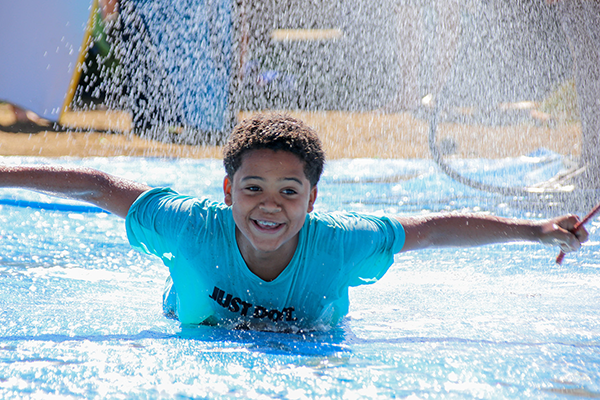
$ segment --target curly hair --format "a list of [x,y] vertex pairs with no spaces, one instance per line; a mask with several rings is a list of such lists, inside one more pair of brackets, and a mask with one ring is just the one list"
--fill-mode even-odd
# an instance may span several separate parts
[[227,175],[231,178],[241,166],[244,154],[251,150],[264,149],[287,151],[299,157],[304,163],[304,173],[313,187],[317,184],[323,171],[325,160],[325,154],[322,148],[322,144],[315,131],[303,122],[286,115],[275,113],[271,114],[258,114],[239,123],[233,130],[223,152],[223,162]]

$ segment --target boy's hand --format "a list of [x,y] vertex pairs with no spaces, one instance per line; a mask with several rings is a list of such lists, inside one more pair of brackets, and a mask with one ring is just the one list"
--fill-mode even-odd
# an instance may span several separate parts
[[563,252],[571,252],[579,250],[583,242],[587,241],[589,234],[582,224],[576,231],[574,226],[579,222],[579,218],[574,215],[567,215],[545,221],[541,226],[540,241],[547,245],[558,245]]

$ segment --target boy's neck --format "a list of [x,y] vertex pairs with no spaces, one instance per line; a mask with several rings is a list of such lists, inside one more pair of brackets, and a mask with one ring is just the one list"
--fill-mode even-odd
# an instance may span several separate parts
[[[245,262],[250,271],[258,277],[265,281],[269,282],[275,280],[285,269],[291,261],[295,253],[297,247],[299,234],[294,239],[289,241],[285,246],[274,251],[270,252],[259,251],[253,248],[248,244],[244,245],[239,239],[237,241],[238,247]],[[236,229],[236,240],[239,234]]]

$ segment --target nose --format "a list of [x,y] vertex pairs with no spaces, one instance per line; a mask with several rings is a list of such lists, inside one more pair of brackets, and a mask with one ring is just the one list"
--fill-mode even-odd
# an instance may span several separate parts
[[259,205],[260,210],[266,213],[273,213],[280,212],[281,210],[281,206],[271,197],[264,199],[264,201]]

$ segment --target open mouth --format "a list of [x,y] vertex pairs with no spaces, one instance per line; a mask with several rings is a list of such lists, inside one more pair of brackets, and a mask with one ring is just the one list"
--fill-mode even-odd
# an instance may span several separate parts
[[275,230],[282,226],[284,224],[269,221],[257,220],[253,220],[254,224],[259,228],[263,230]]

